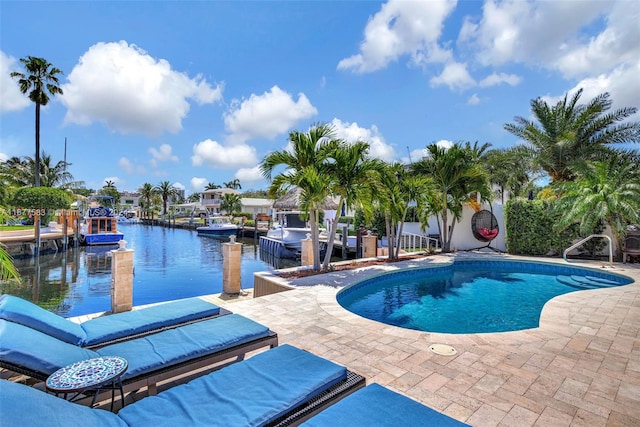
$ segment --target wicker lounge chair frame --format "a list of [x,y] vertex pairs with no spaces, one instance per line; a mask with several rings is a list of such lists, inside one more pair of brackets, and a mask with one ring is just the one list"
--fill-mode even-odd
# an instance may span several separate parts
[[362,376],[347,369],[347,379],[337,384],[314,398],[295,408],[285,414],[273,422],[267,424],[267,427],[281,427],[293,425],[298,425],[322,411],[324,409],[366,385],[366,379]]
[[[124,393],[126,394],[137,391],[146,386],[149,395],[157,395],[158,385],[166,381],[179,377],[179,383],[186,382],[194,378],[205,374],[234,362],[243,360],[245,354],[266,347],[273,348],[278,346],[278,335],[272,331],[268,335],[245,343],[230,347],[208,355],[201,356],[155,370],[150,372],[126,379],[122,381]],[[23,366],[0,360],[0,367],[41,381],[46,381],[48,374],[30,369]],[[110,391],[100,392],[98,400],[105,399]],[[93,396],[78,401],[84,405],[91,400]]]
[[622,254],[623,263],[625,263],[631,258],[636,257],[640,257],[640,235],[631,235],[626,237],[623,243]]
[[349,395],[366,386],[366,379],[362,376],[352,371],[346,369],[346,378],[332,386],[320,394],[290,409],[278,418],[266,424],[269,427],[279,427],[297,425],[318,414],[323,410],[339,401]]

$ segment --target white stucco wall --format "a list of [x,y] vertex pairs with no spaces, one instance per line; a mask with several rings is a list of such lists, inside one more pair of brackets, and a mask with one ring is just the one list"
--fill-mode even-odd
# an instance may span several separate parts
[[[478,240],[473,236],[471,222],[472,217],[475,212],[471,207],[465,206],[463,210],[463,215],[461,221],[455,224],[451,245],[451,250],[468,250],[487,246],[488,242],[482,242]],[[490,210],[492,209],[498,223],[499,230],[499,234],[494,240],[489,243],[491,247],[502,251],[506,251],[505,228],[503,205],[499,204],[495,204],[490,208],[488,204],[483,206],[484,209]],[[404,223],[403,232],[423,235],[438,234],[438,229],[435,217],[428,221],[428,227],[424,232],[420,230],[421,223]]]

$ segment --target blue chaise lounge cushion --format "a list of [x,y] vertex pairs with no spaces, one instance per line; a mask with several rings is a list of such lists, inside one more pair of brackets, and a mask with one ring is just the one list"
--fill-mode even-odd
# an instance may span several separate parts
[[197,358],[213,354],[221,350],[252,341],[269,335],[270,331],[267,327],[237,314],[230,314],[164,331],[144,337],[106,346],[94,351],[67,343],[40,332],[19,324],[0,319],[0,360],[34,371],[47,376],[59,369],[75,362],[93,357],[117,355],[128,360],[129,366],[122,378],[124,380]]
[[71,344],[79,345],[86,340],[86,333],[79,324],[70,321],[49,311],[21,298],[5,294],[0,297],[0,319],[4,319],[16,323],[24,325]]
[[469,426],[407,397],[374,383],[355,392],[313,417],[302,425],[306,427],[328,427],[387,426],[391,427],[428,426],[457,427]]
[[155,396],[146,397],[123,408],[116,414],[75,404],[33,388],[0,380],[0,401],[2,405],[1,426],[89,427],[98,426],[111,427],[174,426],[261,426],[278,418],[346,378],[346,369],[327,360],[288,345],[283,345],[185,384],[174,387]]
[[101,356],[121,356],[129,361],[129,367],[123,376],[123,380],[164,367],[176,364],[238,345],[269,335],[270,331],[267,327],[247,318],[237,314],[227,315],[183,326],[140,338],[103,347],[95,351]]
[[127,427],[126,423],[115,414],[104,410],[96,409],[68,402],[58,397],[30,387],[5,380],[0,380],[0,405],[2,411],[0,417],[0,426],[32,426],[37,427],[42,426],[87,427]]
[[21,298],[9,295],[1,295],[0,300],[0,318],[24,325],[74,345],[91,346],[122,338],[200,319],[220,315],[220,307],[197,297],[179,300],[121,313],[98,317],[79,324],[68,320]]
[[155,396],[147,397],[120,410],[119,416],[131,426],[142,425],[151,425],[155,427],[193,425],[222,426],[260,426],[275,420],[287,412],[321,393],[347,377],[346,369],[332,362],[291,346],[285,344],[252,357],[242,362],[231,365],[183,385],[172,388]]
[[81,360],[100,356],[94,351],[70,344],[31,328],[2,319],[0,319],[0,360],[38,372],[48,375],[63,367]]
[[99,317],[81,323],[82,328],[86,334],[86,339],[81,345],[90,346],[131,335],[138,334],[173,325],[194,321],[198,319],[220,315],[220,307],[199,298],[195,297],[170,302],[121,313]]

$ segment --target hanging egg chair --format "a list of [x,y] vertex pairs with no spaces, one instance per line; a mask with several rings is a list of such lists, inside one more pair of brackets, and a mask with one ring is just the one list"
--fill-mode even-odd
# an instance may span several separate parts
[[497,220],[493,213],[488,210],[480,210],[473,215],[471,221],[473,235],[478,240],[482,242],[489,242],[496,238],[499,233],[499,228]]

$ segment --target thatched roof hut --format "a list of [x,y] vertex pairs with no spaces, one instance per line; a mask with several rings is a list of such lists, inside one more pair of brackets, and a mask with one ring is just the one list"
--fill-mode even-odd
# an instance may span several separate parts
[[[283,210],[296,210],[300,209],[301,205],[300,199],[302,191],[299,187],[295,187],[287,192],[285,195],[279,198],[274,202],[273,207],[274,209]],[[328,196],[324,201],[318,208],[324,210],[336,210],[338,206],[337,200]]]

